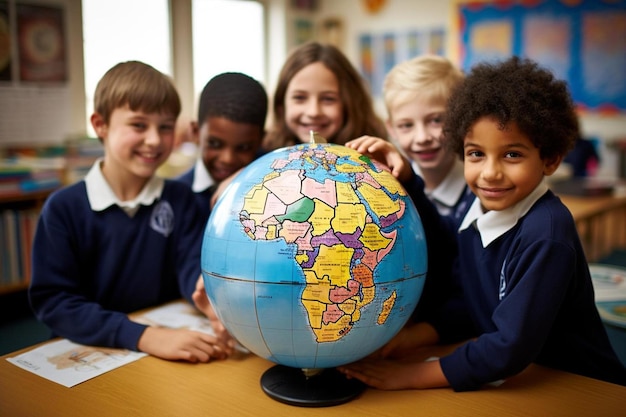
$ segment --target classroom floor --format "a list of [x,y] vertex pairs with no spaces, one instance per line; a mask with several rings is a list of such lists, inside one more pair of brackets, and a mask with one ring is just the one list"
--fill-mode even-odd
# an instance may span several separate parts
[[[42,324],[36,320],[29,308],[25,292],[3,295],[0,304],[0,356],[22,348],[47,340],[51,332]],[[607,331],[617,353],[626,367],[626,329],[606,325]],[[626,267],[626,250],[618,250],[597,263]]]

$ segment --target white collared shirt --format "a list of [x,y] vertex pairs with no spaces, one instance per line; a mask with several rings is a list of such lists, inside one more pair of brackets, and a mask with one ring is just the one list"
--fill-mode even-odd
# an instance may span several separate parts
[[[426,195],[436,206],[440,214],[445,215],[449,215],[465,189],[466,183],[464,175],[463,161],[456,159],[452,168],[441,183],[435,189],[424,191]],[[415,161],[412,161],[412,166],[415,173],[420,176],[423,177],[420,167]]]
[[84,179],[86,186],[88,200],[93,211],[102,211],[113,205],[117,205],[121,208],[132,218],[142,204],[148,206],[154,203],[161,195],[164,185],[164,179],[154,176],[150,178],[135,199],[127,201],[120,201],[113,191],[102,173],[101,164],[103,159],[99,158],[94,164]]
[[202,158],[199,157],[196,162],[194,170],[194,176],[192,186],[192,190],[196,193],[201,192],[207,189],[212,186],[215,182],[208,172],[203,162]]
[[475,224],[480,235],[483,247],[487,247],[492,242],[515,226],[520,218],[522,218],[539,199],[548,191],[548,186],[543,180],[528,196],[513,206],[503,210],[492,210],[485,213],[482,208],[479,198],[476,198],[467,213],[458,230],[460,232]]

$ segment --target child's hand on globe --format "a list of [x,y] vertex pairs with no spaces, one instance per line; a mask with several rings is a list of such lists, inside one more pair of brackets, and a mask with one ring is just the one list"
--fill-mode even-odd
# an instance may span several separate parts
[[196,284],[196,288],[192,296],[196,308],[206,316],[210,321],[211,325],[216,337],[226,346],[229,348],[228,355],[232,354],[237,343],[233,337],[228,332],[215,313],[206,293],[203,279],[200,276]]
[[372,158],[379,163],[385,165],[396,179],[402,183],[410,180],[412,173],[412,169],[410,163],[392,143],[381,138],[369,136],[362,136],[348,142],[345,146]]

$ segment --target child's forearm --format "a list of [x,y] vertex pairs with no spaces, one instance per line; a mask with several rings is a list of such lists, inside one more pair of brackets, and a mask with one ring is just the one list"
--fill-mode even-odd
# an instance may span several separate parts
[[411,388],[419,389],[438,388],[450,386],[440,366],[439,360],[432,360],[430,361],[422,362],[415,365],[415,372],[413,372],[413,376],[410,384]]

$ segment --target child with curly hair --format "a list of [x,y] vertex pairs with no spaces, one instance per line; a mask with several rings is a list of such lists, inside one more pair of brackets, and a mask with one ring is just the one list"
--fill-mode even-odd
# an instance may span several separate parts
[[[565,83],[530,60],[514,57],[500,63],[477,65],[448,100],[444,130],[448,142],[464,161],[464,176],[476,198],[458,229],[457,276],[462,287],[466,314],[442,314],[440,318],[406,328],[381,352],[387,359],[368,359],[340,368],[345,374],[381,389],[427,388],[450,386],[456,391],[475,390],[486,384],[515,375],[534,363],[626,386],[626,372],[612,348],[594,302],[594,292],[588,266],[572,216],[563,203],[547,187],[544,178],[554,173],[579,134],[577,116]],[[389,142],[362,137],[347,145],[386,162],[400,180],[411,176],[409,163]],[[451,353],[435,360],[411,363],[388,359],[399,351],[437,342],[442,343],[462,342]],[[459,337],[468,327],[477,329],[472,338],[464,342]],[[455,300],[450,300],[455,313],[462,312]]]

